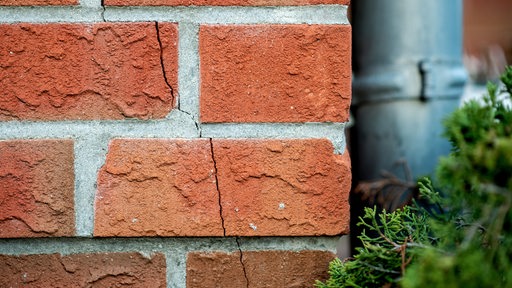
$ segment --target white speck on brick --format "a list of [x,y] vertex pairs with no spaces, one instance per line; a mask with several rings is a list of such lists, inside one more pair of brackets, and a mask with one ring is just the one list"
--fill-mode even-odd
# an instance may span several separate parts
[[279,203],[278,210],[282,210],[285,209],[285,203]]
[[257,226],[255,224],[251,223],[249,224],[250,228],[252,228],[255,232],[257,230]]

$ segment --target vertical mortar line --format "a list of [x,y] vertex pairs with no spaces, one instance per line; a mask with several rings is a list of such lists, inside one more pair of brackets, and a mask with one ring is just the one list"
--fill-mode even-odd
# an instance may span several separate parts
[[179,288],[186,287],[186,261],[188,250],[184,248],[181,244],[180,247],[174,247],[173,251],[166,250],[164,253],[166,260],[166,274],[167,288]]
[[223,214],[223,210],[221,197],[221,193],[219,188],[218,173],[217,163],[216,162],[214,153],[213,140],[212,138],[209,138],[211,151],[212,159],[214,166],[214,172],[216,189],[218,194],[219,210],[223,231],[223,235],[225,238],[226,234],[226,231],[224,219]]
[[200,76],[199,67],[199,23],[180,22],[178,26],[179,31],[178,44],[178,81],[179,93],[177,107],[183,112],[191,116],[194,120],[199,131],[201,132],[199,124],[199,101],[200,87],[199,80]]
[[246,283],[246,288],[249,288],[249,280],[247,274],[246,268],[243,259],[243,252],[241,248],[240,241],[240,237],[238,236],[236,236],[235,239],[240,255],[239,261],[240,261],[243,271],[244,276]]
[[99,170],[104,163],[107,151],[108,142],[95,135],[93,131],[84,131],[93,136],[82,136],[75,139],[74,152],[75,159],[74,163],[75,171],[75,215],[76,235],[84,237],[92,237],[94,228],[94,206],[97,181],[97,175]]

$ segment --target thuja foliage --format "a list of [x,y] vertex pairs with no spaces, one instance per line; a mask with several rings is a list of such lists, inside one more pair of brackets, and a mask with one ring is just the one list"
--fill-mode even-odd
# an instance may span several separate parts
[[446,191],[445,206],[449,207],[448,216],[431,222],[432,229],[439,241],[434,249],[426,249],[407,270],[402,281],[402,287],[424,287],[428,282],[428,287],[512,287],[512,111],[510,105],[510,97],[512,93],[512,67],[508,67],[501,78],[502,85],[488,84],[488,94],[484,99],[484,104],[473,101],[453,113],[445,122],[445,136],[452,142],[453,150],[449,157],[442,159],[437,170],[440,186]]
[[[431,202],[429,210],[417,204],[392,212],[376,213],[376,209],[366,209],[365,215],[358,223],[366,228],[361,237],[363,247],[359,248],[354,258],[343,262],[337,259],[331,263],[329,270],[330,277],[325,283],[317,282],[316,287],[457,287],[512,287],[512,114],[510,98],[512,94],[512,67],[507,67],[501,78],[502,85],[488,84],[488,93],[482,102],[470,101],[450,115],[444,123],[446,136],[452,144],[453,149],[450,155],[440,161],[437,170],[438,187],[443,191],[443,198],[436,192],[428,179],[419,183],[421,195]],[[378,237],[368,237],[370,231],[377,232]]]
[[[431,208],[426,209],[415,201],[414,205],[404,207],[391,212],[379,211],[375,208],[365,208],[365,214],[357,224],[364,227],[361,237],[362,247],[356,248],[357,252],[352,259],[344,261],[336,259],[330,263],[329,270],[330,278],[324,283],[317,281],[315,286],[321,288],[354,287],[397,287],[407,267],[417,256],[418,251],[425,249],[425,243],[429,243],[434,240],[430,237],[430,226],[428,222]],[[430,199],[431,204],[441,197],[431,189],[425,189],[432,186],[427,178],[420,183],[420,194],[425,199]],[[431,205],[427,207],[435,207]]]

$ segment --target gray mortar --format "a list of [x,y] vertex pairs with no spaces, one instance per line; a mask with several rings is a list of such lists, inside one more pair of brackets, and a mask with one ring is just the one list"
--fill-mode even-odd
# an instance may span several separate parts
[[79,2],[80,6],[85,7],[102,7],[102,0],[80,0]]
[[347,15],[347,7],[342,5],[320,5],[316,6],[291,6],[269,7],[225,7],[203,6],[177,7],[107,7],[105,17],[109,21],[145,21],[149,20],[162,21],[214,24],[218,23],[227,24],[245,24],[278,23],[283,24],[287,23],[292,24],[300,23],[317,24],[348,24]]
[[181,22],[179,25],[179,40],[178,47],[179,51],[178,60],[179,71],[178,80],[178,108],[182,111],[191,115],[197,122],[199,118],[199,56],[198,49],[199,41],[198,39],[199,25],[192,23]]
[[[146,255],[150,255],[157,252],[174,253],[186,253],[195,251],[204,252],[212,252],[216,251],[227,252],[237,252],[238,248],[234,237],[169,237],[165,238],[147,237],[139,238],[34,238],[0,239],[0,254],[13,255],[47,254],[58,253],[64,255],[83,253],[122,252],[139,252]],[[314,237],[239,237],[242,251],[271,250],[288,250],[293,251],[312,250],[333,251],[339,237],[322,236]]]
[[273,138],[277,139],[312,138],[328,138],[333,144],[335,154],[343,154],[345,150],[345,136],[344,131],[346,123],[311,123],[295,124],[273,123],[238,123],[236,124],[201,124],[202,137],[213,138]]
[[119,21],[123,22],[130,21],[157,21],[214,24],[218,23],[227,24],[258,24],[265,23],[288,24],[348,24],[347,15],[347,7],[343,5],[298,6],[294,7],[287,6],[273,7],[216,7],[206,6],[170,7],[101,7],[101,1],[83,0],[79,6],[31,7],[0,7],[0,23],[30,22],[35,23],[68,22],[86,22]]

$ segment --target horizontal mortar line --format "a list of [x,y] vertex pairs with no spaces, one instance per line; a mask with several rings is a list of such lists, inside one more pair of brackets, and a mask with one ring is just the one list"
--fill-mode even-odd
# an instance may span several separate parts
[[0,139],[37,138],[53,137],[64,138],[85,137],[97,135],[116,137],[132,137],[153,138],[157,137],[190,138],[197,138],[199,134],[192,121],[182,120],[179,119],[175,121],[165,120],[137,121],[79,121],[45,122],[8,122],[0,123]]
[[[255,24],[259,23],[278,24],[349,24],[347,16],[347,5],[313,5],[311,6],[264,6],[260,7],[238,6],[207,6],[151,7],[147,6],[139,7],[106,7],[104,13],[105,19],[110,22],[157,21],[215,24]],[[30,22],[37,23],[70,22],[102,22],[103,7],[71,6],[58,6],[56,7],[0,7],[0,23]]]
[[238,123],[236,124],[205,124],[201,125],[201,136],[207,138],[260,138],[283,139],[295,139],[324,138],[328,139],[333,143],[335,154],[343,154],[345,150],[345,132],[346,123],[281,123],[277,124],[263,123]]
[[[233,245],[235,237],[201,237],[197,238],[185,237],[154,238],[150,237],[122,238],[32,238],[0,239],[0,254],[9,255],[49,254],[58,253],[64,255],[83,253],[129,252],[152,253],[175,251],[178,253],[198,251],[205,252],[237,252],[239,248]],[[265,250],[280,251],[285,250],[290,251],[317,250],[334,251],[339,237],[335,236],[304,236],[300,237],[241,237],[244,251],[260,251]]]
[[[46,137],[71,138],[98,135],[114,137],[130,137],[153,138],[163,137],[184,138],[199,138],[197,130],[192,122],[185,128],[182,123],[167,120],[133,121],[107,121],[97,120],[93,121],[70,121],[48,122],[22,122],[15,121],[0,123],[0,139],[42,138]],[[202,130],[202,138],[303,138],[324,138],[333,133],[340,133],[345,129],[346,123],[228,123],[224,124],[199,124]]]
[[212,6],[178,7],[110,7],[106,9],[105,17],[109,21],[143,21],[148,18],[159,21],[169,21],[214,24],[252,24],[261,23],[292,24],[296,23],[327,24],[348,24],[347,15],[347,6],[339,5],[323,5],[319,6],[285,6],[263,7],[236,7],[230,6],[226,7]]
[[15,23],[19,22],[42,23],[73,22],[103,22],[102,15],[103,7],[65,6],[56,6],[52,7],[0,7],[0,23]]

